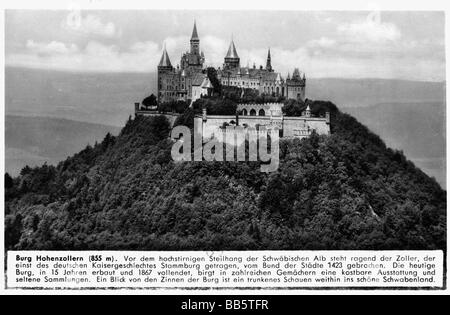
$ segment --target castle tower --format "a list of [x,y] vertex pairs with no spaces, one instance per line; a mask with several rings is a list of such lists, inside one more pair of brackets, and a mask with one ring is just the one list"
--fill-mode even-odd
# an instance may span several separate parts
[[285,95],[287,99],[299,99],[303,101],[305,100],[305,94],[306,78],[304,74],[303,75],[303,80],[298,68],[295,68],[291,78],[288,73],[288,76],[285,82],[285,91],[286,91]]
[[270,48],[268,50],[268,54],[266,64],[266,69],[267,71],[272,72],[273,71],[271,63],[271,59]]
[[193,54],[197,55],[200,54],[200,40],[198,36],[196,24],[196,21],[194,21],[194,25],[192,35],[190,41],[190,53]]
[[240,59],[237,53],[233,39],[232,39],[227,53],[224,59],[224,69],[232,69],[240,67]]
[[171,96],[170,93],[171,80],[173,75],[174,69],[170,61],[169,55],[168,55],[165,44],[164,44],[162,56],[158,65],[157,70],[157,76],[158,84],[157,88],[158,92],[157,98],[159,103],[166,101]]

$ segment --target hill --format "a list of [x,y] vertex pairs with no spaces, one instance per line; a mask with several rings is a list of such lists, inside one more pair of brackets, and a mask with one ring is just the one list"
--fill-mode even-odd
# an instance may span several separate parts
[[27,117],[8,115],[5,118],[5,170],[16,177],[25,165],[33,166],[42,165],[45,161],[49,164],[56,164],[79,151],[89,144],[93,144],[97,141],[101,141],[108,132],[116,136],[120,132],[120,128],[112,126],[75,121],[64,119],[45,117]]
[[175,163],[170,159],[171,140],[167,138],[169,127],[167,120],[161,116],[150,118],[139,117],[129,121],[117,137],[107,136],[101,143],[83,150],[54,167],[45,165],[39,168],[25,168],[17,179],[6,178],[5,235],[7,249],[123,249],[163,250],[289,249],[446,249],[446,194],[437,183],[408,161],[402,153],[387,148],[383,141],[350,115],[339,112],[333,104],[325,102],[313,102],[312,108],[313,113],[327,108],[332,111],[332,136],[313,136],[307,139],[283,140],[280,145],[280,166],[278,171],[269,174],[261,173],[257,162],[195,162]]

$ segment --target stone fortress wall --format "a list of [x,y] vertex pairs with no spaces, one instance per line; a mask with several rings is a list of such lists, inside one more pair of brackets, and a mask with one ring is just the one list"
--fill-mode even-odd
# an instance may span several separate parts
[[[328,111],[324,117],[313,117],[308,106],[301,116],[293,117],[284,116],[282,113],[282,103],[268,103],[266,104],[238,104],[236,115],[208,115],[204,108],[202,115],[196,115],[194,119],[196,124],[200,128],[204,141],[207,141],[213,137],[220,137],[225,130],[225,126],[241,126],[245,128],[253,128],[264,127],[267,129],[273,129],[276,127],[282,131],[282,138],[302,138],[309,137],[313,131],[320,135],[326,135],[330,134],[330,116]],[[164,115],[169,121],[172,127],[177,117],[181,114],[171,113],[166,113],[162,114],[155,111],[139,110],[139,104],[135,104],[135,115],[153,116]]]
[[267,129],[272,129],[276,127],[282,131],[282,138],[302,138],[309,137],[313,131],[320,135],[326,135],[330,134],[330,117],[328,112],[324,117],[312,117],[308,107],[301,116],[295,117],[291,117],[283,116],[282,111],[283,103],[270,103],[266,104],[238,104],[238,114],[226,116],[216,115],[210,115],[204,110],[202,116],[196,116],[197,123],[202,125],[202,133],[205,140],[217,135],[224,131],[224,126],[227,125],[241,126],[255,128],[263,126]]

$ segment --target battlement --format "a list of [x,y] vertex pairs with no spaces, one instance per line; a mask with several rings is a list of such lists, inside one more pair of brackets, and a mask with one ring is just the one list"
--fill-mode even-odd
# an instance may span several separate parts
[[198,115],[194,118],[201,121],[203,138],[208,139],[218,134],[222,134],[227,126],[242,126],[245,128],[256,128],[277,129],[281,131],[282,137],[287,138],[302,138],[309,137],[314,130],[318,134],[330,135],[330,115],[327,111],[324,117],[315,117],[311,116],[311,112],[309,106],[303,111],[301,116],[291,117],[283,115],[282,111],[283,103],[271,103],[257,104],[238,104],[237,109],[237,114],[224,116],[220,115],[207,115],[207,109],[203,108],[202,115]]

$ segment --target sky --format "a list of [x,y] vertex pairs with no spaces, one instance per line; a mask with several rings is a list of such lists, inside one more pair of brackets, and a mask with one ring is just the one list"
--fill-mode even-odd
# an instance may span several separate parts
[[444,13],[433,11],[241,11],[226,11],[116,10],[72,10],[7,10],[5,14],[5,65],[32,68],[88,72],[154,72],[160,59],[164,42],[174,67],[178,64],[182,53],[188,50],[194,21],[196,21],[201,47],[208,66],[221,66],[232,37],[241,60],[241,66],[265,65],[267,51],[270,46],[273,68],[284,76],[298,68],[309,77],[405,79],[423,81],[445,81],[445,58]]

